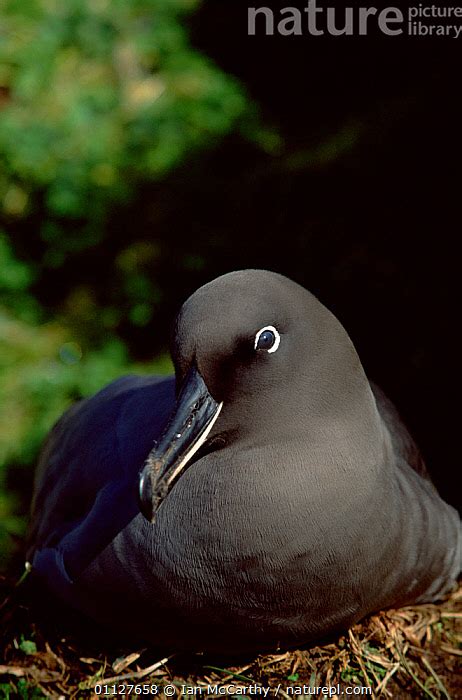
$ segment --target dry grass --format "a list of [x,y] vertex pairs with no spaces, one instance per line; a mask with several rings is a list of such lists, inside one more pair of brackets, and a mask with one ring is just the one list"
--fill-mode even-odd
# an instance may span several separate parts
[[[462,586],[449,598],[440,604],[392,609],[372,615],[331,643],[282,653],[261,655],[247,660],[221,662],[199,655],[162,657],[146,649],[110,648],[106,638],[98,639],[87,631],[86,636],[69,629],[69,620],[49,622],[31,603],[27,584],[13,591],[2,609],[2,629],[5,633],[3,663],[0,667],[0,698],[97,698],[94,684],[156,684],[160,690],[167,685],[175,687],[175,697],[181,695],[182,686],[202,687],[202,698],[213,696],[207,689],[209,685],[220,685],[236,696],[234,685],[247,686],[251,684],[271,689],[268,698],[278,695],[283,700],[291,697],[288,686],[366,686],[371,686],[373,698],[434,698],[462,699]],[[306,688],[303,695],[310,695]]]

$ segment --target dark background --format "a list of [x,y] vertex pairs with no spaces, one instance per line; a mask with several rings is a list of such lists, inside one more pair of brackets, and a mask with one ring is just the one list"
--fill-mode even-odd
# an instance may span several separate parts
[[[354,148],[329,163],[304,164],[301,158],[291,165],[291,157],[256,163],[252,153],[244,153],[237,172],[226,171],[225,182],[212,176],[207,192],[194,192],[186,204],[189,218],[196,223],[198,245],[205,248],[215,225],[222,236],[224,219],[227,231],[217,249],[217,273],[234,267],[255,266],[278,270],[310,288],[342,321],[353,340],[369,376],[377,381],[396,403],[422,449],[436,483],[447,500],[460,506],[459,403],[458,341],[459,291],[460,180],[462,107],[460,89],[460,44],[457,40],[392,37],[245,37],[245,4],[228,1],[206,4],[194,21],[194,42],[228,71],[240,77],[269,118],[279,126],[292,154],[298,154],[346,124],[357,125],[359,136]],[[233,144],[218,157],[218,162],[235,162]]]

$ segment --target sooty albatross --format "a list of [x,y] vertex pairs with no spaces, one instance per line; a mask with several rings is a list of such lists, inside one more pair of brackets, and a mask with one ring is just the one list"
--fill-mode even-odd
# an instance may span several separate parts
[[181,649],[227,652],[262,650],[307,642],[342,629],[379,608],[436,600],[451,589],[461,568],[461,527],[457,512],[442,500],[432,484],[417,449],[390,402],[367,379],[353,345],[341,324],[310,292],[281,275],[260,269],[229,273],[200,288],[182,306],[174,327],[172,349],[176,377],[123,377],[67,411],[49,435],[38,466],[32,510],[29,557],[37,574],[55,594],[92,618],[155,644]]

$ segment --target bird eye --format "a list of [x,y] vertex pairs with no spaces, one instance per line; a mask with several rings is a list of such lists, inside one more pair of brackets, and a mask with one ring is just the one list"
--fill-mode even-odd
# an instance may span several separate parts
[[254,350],[265,350],[269,353],[273,353],[278,349],[280,341],[280,336],[277,330],[272,326],[268,326],[259,330],[255,337]]

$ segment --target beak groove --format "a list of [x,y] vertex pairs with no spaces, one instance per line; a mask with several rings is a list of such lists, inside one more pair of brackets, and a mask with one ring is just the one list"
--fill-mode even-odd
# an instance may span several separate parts
[[219,403],[214,400],[197,368],[193,366],[185,377],[175,408],[158,443],[149,454],[139,477],[139,500],[140,510],[149,522],[154,522],[158,509],[177,481],[185,471],[193,456],[205,442],[221,410],[223,403]]

